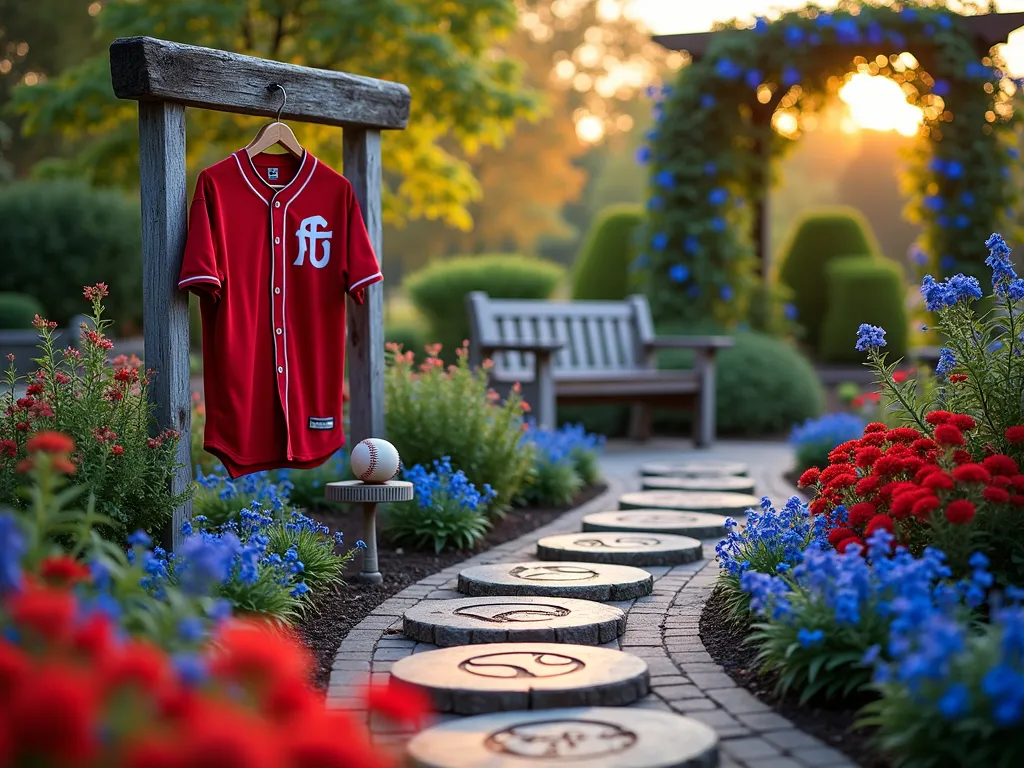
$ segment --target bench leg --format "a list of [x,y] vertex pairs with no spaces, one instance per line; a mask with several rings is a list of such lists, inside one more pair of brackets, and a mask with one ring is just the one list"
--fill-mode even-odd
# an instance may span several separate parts
[[653,428],[653,420],[654,410],[649,404],[636,404],[631,407],[630,420],[629,435],[631,439],[639,441],[646,441],[652,436]]
[[700,391],[694,423],[694,438],[697,447],[704,448],[711,447],[715,440],[716,410],[716,388],[714,358],[714,350],[707,350],[698,356],[697,371],[700,381]]
[[535,414],[537,426],[543,430],[555,430],[556,412],[556,401],[555,384],[553,376],[551,356],[547,354],[538,354],[536,369],[536,387],[537,399],[536,403],[530,405],[535,407]]

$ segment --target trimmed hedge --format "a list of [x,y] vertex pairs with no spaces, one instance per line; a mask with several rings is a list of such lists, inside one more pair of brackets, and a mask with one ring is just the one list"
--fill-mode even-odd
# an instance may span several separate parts
[[828,308],[825,268],[827,263],[833,259],[848,256],[877,256],[880,248],[867,220],[855,208],[837,207],[810,213],[801,220],[784,250],[779,275],[780,281],[791,288],[793,293],[792,301],[796,308],[798,321],[806,330],[806,339],[813,349],[818,350],[822,323]]
[[886,352],[890,361],[903,357],[907,352],[909,332],[909,320],[905,306],[904,276],[899,265],[890,259],[866,257],[846,257],[829,262],[826,269],[828,308],[821,327],[819,348],[822,359],[828,362],[864,362],[865,355],[855,349],[857,328],[863,323],[880,326],[886,330]]
[[622,300],[630,293],[631,278],[630,266],[636,255],[635,234],[643,219],[642,207],[635,205],[617,205],[607,207],[598,213],[590,228],[574,264],[572,294],[572,299],[599,300]]
[[465,304],[465,296],[472,291],[483,291],[495,298],[549,299],[566,276],[566,270],[561,266],[538,258],[512,254],[473,255],[435,261],[406,278],[403,284],[411,301],[426,321],[430,330],[430,339],[442,344],[447,354],[469,337],[469,324]]
[[35,314],[43,315],[45,311],[41,303],[32,296],[26,294],[10,292],[0,293],[0,330],[31,330]]
[[46,317],[64,327],[74,316],[89,308],[82,295],[83,286],[103,282],[110,286],[110,295],[106,301],[108,318],[141,327],[142,297],[141,225],[139,203],[114,190],[93,189],[81,181],[18,181],[0,188],[0,260],[0,291],[22,293],[38,297]]

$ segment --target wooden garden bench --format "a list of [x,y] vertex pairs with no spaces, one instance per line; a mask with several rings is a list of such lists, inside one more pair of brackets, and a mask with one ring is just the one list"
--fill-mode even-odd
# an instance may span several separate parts
[[[526,390],[539,426],[553,429],[556,416],[556,403],[570,404],[629,403],[633,405],[630,433],[636,440],[650,437],[654,408],[692,408],[695,413],[694,439],[699,446],[710,446],[715,436],[715,356],[718,349],[733,346],[733,339],[726,336],[656,336],[649,304],[645,296],[633,295],[623,301],[555,301],[491,298],[484,292],[471,292],[466,298],[471,330],[471,360],[476,364],[489,357],[495,363],[489,374],[496,388],[504,389],[519,381]],[[697,359],[693,370],[657,370],[657,349],[694,349]]]

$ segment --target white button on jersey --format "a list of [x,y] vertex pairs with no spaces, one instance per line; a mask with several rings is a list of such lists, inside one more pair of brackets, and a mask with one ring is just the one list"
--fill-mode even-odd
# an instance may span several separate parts
[[280,201],[275,201],[275,207],[278,208],[279,208],[281,204]]
[[282,330],[281,328],[277,328],[276,331],[277,335],[281,335],[282,334]]
[[278,373],[283,373],[284,369],[280,365],[277,369]]
[[274,239],[275,244],[279,244],[280,243],[280,239],[279,237],[275,237],[275,241]]
[[275,288],[274,292],[276,293],[274,294],[280,294],[280,288]]

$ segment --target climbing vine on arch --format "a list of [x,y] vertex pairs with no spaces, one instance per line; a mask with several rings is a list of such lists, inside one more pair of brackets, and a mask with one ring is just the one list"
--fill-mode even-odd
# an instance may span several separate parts
[[992,231],[1005,230],[1017,198],[1009,165],[1018,156],[1011,128],[1018,118],[1010,105],[1015,86],[995,54],[980,59],[969,38],[957,26],[958,17],[945,8],[902,2],[883,7],[844,1],[832,13],[813,6],[786,13],[771,23],[759,18],[752,31],[729,25],[717,30],[704,57],[682,69],[675,84],[665,86],[655,107],[656,125],[639,159],[651,162],[649,209],[638,266],[657,319],[691,321],[711,317],[726,323],[744,322],[760,278],[753,236],[754,210],[773,175],[760,148],[776,160],[799,136],[799,127],[787,137],[771,127],[771,114],[790,113],[789,124],[799,126],[801,115],[816,111],[854,69],[889,76],[900,84],[911,103],[921,107],[925,117],[908,167],[908,215],[922,223],[922,270],[937,276],[963,271],[969,274],[981,266],[978,251]]

